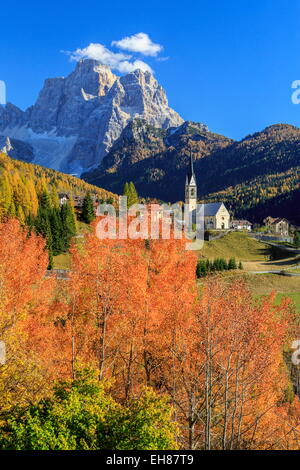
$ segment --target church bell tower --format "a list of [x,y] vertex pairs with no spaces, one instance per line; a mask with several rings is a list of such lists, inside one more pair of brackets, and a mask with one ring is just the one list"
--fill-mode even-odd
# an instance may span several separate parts
[[188,170],[186,177],[185,190],[185,203],[186,205],[187,203],[189,212],[191,212],[195,213],[196,209],[197,201],[197,189],[196,178],[194,173],[192,152],[190,152],[190,158]]

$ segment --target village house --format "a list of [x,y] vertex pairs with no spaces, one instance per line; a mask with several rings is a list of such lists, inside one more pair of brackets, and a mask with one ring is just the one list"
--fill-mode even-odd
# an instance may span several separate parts
[[[73,198],[74,204],[75,210],[76,208],[79,212],[82,209],[85,196],[75,196]],[[98,214],[98,209],[100,201],[99,200],[97,196],[93,194],[91,194],[91,198],[93,203],[94,210],[96,215]]]
[[250,232],[252,229],[252,223],[246,220],[232,220],[230,223],[230,228],[234,230],[238,230],[243,231],[243,230],[248,231]]
[[84,197],[82,196],[74,196],[73,199],[74,203],[74,207],[77,208],[81,208],[83,204]]
[[[85,196],[77,195],[76,195],[72,197],[73,204],[75,209],[80,213],[82,209],[83,203]],[[61,205],[65,204],[71,200],[71,198],[69,194],[65,193],[58,193],[58,196],[60,204]],[[98,205],[99,203],[98,199],[96,195],[91,195],[95,212],[97,212]]]
[[263,222],[267,229],[269,233],[271,233],[283,236],[288,236],[289,234],[290,224],[288,220],[284,218],[274,218],[270,216],[266,217]]
[[67,204],[65,203],[69,202],[70,198],[68,194],[66,193],[58,193],[58,197],[59,199],[60,205]]

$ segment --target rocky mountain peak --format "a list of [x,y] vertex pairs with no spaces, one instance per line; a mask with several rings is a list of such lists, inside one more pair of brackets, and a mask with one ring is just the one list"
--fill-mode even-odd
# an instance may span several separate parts
[[[165,92],[151,73],[147,71],[143,71],[139,69],[127,75],[120,78],[120,82],[121,84],[127,92],[128,98],[133,97],[136,103],[140,98],[140,104],[144,107],[145,111],[149,110],[155,105],[168,107],[168,101]],[[177,121],[183,122],[181,118]]]
[[0,110],[0,135],[22,141],[30,145],[33,150],[33,162],[59,170],[77,174],[99,165],[114,143],[118,139],[129,122],[136,118],[145,120],[151,126],[166,129],[180,126],[184,120],[169,106],[165,92],[151,73],[139,69],[119,78],[111,72],[110,68],[94,60],[85,59],[78,62],[73,72],[66,77],[51,78],[46,80],[35,104],[24,112],[10,104]]
[[104,96],[111,87],[117,78],[117,76],[113,74],[111,70],[108,66],[100,64],[98,61],[89,59],[81,59],[77,64],[75,69],[73,73],[69,75],[68,80],[71,85],[71,83],[79,89],[83,89],[85,93],[94,96]]

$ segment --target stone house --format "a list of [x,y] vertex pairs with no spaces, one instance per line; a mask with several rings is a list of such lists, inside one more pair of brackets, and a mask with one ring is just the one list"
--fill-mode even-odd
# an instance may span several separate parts
[[270,216],[266,218],[265,218],[263,222],[267,228],[269,233],[271,233],[283,236],[288,236],[289,234],[290,224],[288,220],[284,218],[274,218]]

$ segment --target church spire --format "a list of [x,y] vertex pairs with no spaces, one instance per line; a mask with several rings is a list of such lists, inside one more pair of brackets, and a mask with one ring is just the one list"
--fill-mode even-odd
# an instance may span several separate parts
[[194,166],[192,150],[190,148],[190,158],[188,170],[187,172],[186,179],[187,184],[191,184],[192,181],[192,184],[196,184],[196,179],[194,171]]
[[189,179],[190,180],[192,176],[196,176],[194,174],[194,170],[193,155],[191,149],[190,151],[190,158],[189,171],[188,175]]
[[192,212],[196,209],[197,199],[197,188],[196,179],[194,171],[193,162],[192,150],[190,148],[190,155],[189,164],[186,176],[185,193],[185,202],[188,206],[189,207],[189,211]]

